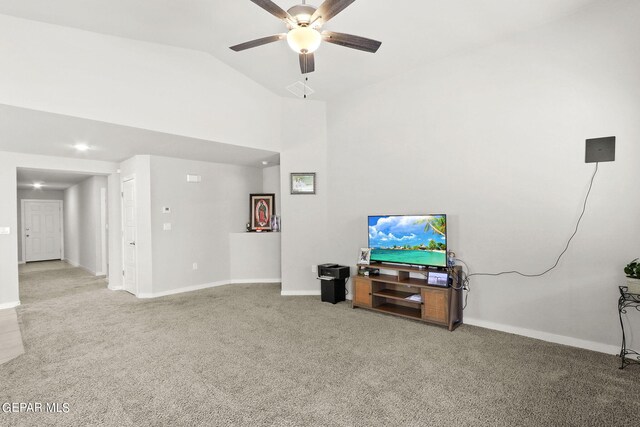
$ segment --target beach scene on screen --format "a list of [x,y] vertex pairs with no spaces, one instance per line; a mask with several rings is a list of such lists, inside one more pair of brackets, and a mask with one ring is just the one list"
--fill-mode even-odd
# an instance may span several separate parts
[[435,266],[446,266],[446,215],[431,215],[429,216],[369,216],[369,247],[372,248],[370,259],[374,261]]

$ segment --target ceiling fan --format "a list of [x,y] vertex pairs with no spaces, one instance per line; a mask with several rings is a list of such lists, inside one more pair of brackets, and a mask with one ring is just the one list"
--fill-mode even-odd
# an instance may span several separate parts
[[294,6],[286,11],[270,0],[250,0],[254,3],[286,23],[288,32],[261,38],[229,47],[237,52],[285,39],[293,50],[299,54],[300,67],[302,74],[310,73],[315,70],[315,64],[314,53],[320,45],[322,40],[331,43],[350,48],[372,53],[376,52],[380,46],[381,42],[363,37],[329,31],[321,31],[321,27],[356,0],[325,0],[318,8],[307,4],[305,0],[299,5]]

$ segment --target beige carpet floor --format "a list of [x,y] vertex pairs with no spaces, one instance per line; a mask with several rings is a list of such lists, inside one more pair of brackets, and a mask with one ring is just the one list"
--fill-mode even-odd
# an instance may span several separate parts
[[0,310],[0,365],[5,363],[24,353],[22,338],[17,318],[16,310],[12,308]]
[[465,325],[453,331],[350,307],[346,302],[335,305],[320,302],[319,297],[280,297],[278,284],[234,285],[150,300],[139,300],[126,293],[106,290],[106,283],[61,262],[30,264],[21,269],[21,302],[18,312],[26,353],[0,367],[0,402],[68,403],[67,413],[0,413],[0,425],[190,426],[194,425],[297,426],[594,426],[637,425],[640,390],[640,365],[618,370],[618,358]]

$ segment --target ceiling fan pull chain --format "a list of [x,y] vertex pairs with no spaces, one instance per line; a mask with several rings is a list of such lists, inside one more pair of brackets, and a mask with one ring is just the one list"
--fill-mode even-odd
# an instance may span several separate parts
[[303,91],[304,89],[304,99],[308,98],[307,97],[306,90],[308,81],[308,77],[305,77],[305,83]]

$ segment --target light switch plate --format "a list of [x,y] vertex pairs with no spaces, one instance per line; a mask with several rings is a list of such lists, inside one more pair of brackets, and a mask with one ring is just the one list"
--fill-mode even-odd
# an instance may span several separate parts
[[162,207],[162,213],[169,213],[171,212],[171,208],[169,207]]
[[6,235],[10,234],[10,227],[0,227],[0,235]]

